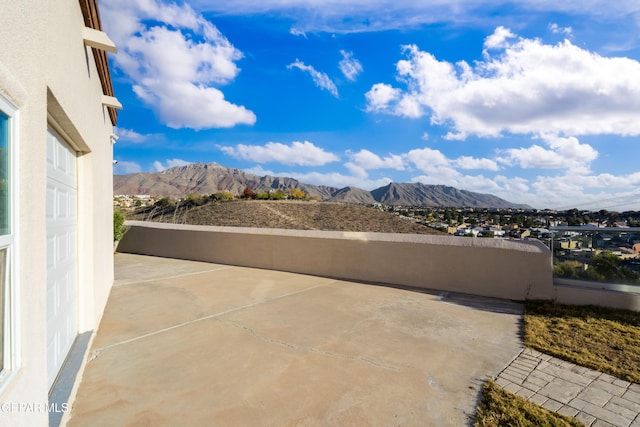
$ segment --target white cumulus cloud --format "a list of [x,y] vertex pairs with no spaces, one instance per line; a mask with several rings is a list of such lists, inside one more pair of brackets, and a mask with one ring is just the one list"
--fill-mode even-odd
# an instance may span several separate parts
[[368,171],[372,169],[386,169],[405,170],[405,163],[403,157],[400,155],[390,154],[386,157],[381,157],[370,151],[362,148],[360,151],[353,153],[348,151],[347,153],[350,157],[350,162],[345,163],[345,167],[353,174],[359,177],[368,177]]
[[495,160],[483,158],[476,158],[468,156],[461,156],[452,162],[455,166],[461,169],[483,169],[488,170],[495,171],[499,170],[499,166]]
[[619,135],[640,135],[640,79],[640,61],[618,57],[604,57],[576,46],[567,40],[555,45],[547,45],[536,39],[517,38],[507,29],[500,27],[486,40],[486,46],[494,48],[485,54],[483,60],[470,65],[465,62],[455,64],[437,60],[435,56],[413,45],[404,47],[406,58],[399,61],[396,66],[399,80],[407,83],[404,90],[384,83],[375,84],[366,95],[368,112],[381,112],[414,118],[428,115],[432,123],[453,128],[447,138],[463,139],[470,135],[496,137],[505,133],[538,135],[547,134],[571,136],[608,134]]
[[537,206],[551,206],[566,209],[577,207],[572,204],[578,204],[585,208],[599,207],[598,209],[605,207],[619,209],[637,209],[640,204],[640,194],[637,190],[640,185],[640,172],[624,175],[613,175],[608,173],[596,174],[568,172],[561,176],[539,176],[531,186],[535,189]]
[[[529,204],[534,207],[569,208],[572,203],[584,203],[593,200],[593,206],[602,205],[602,199],[614,197],[617,203],[623,203],[630,209],[640,202],[640,193],[636,190],[640,184],[640,172],[626,174],[594,173],[591,169],[591,164],[600,154],[588,144],[582,143],[575,137],[560,137],[553,135],[543,135],[536,138],[541,142],[528,147],[498,150],[493,158],[462,156],[450,158],[441,151],[430,147],[415,148],[403,153],[389,153],[385,157],[365,149],[354,152],[346,151],[349,161],[343,165],[351,174],[309,174],[317,178],[327,178],[335,186],[354,185],[369,189],[377,187],[373,185],[389,178],[371,179],[373,171],[384,169],[393,169],[409,173],[408,181],[436,185],[446,185],[461,189],[492,194],[515,203]],[[549,170],[549,172],[526,178],[519,176],[515,168]],[[468,170],[476,170],[481,173],[469,174]],[[635,191],[635,199],[630,196]],[[509,173],[499,173],[505,170]]]
[[561,27],[556,23],[550,23],[549,26],[550,31],[555,34],[563,34],[567,36],[571,36],[574,30],[570,27]]
[[485,49],[496,49],[508,47],[509,43],[508,40],[517,37],[510,30],[500,25],[492,34],[485,39],[484,45]]
[[429,171],[436,167],[449,166],[451,161],[440,151],[426,147],[424,148],[410,150],[406,155],[407,159],[422,171]]
[[113,130],[120,140],[135,143],[141,143],[147,141],[151,136],[147,134],[142,134],[130,129],[122,128],[117,128]]
[[339,157],[332,153],[328,152],[308,141],[295,141],[288,145],[277,142],[268,142],[264,146],[240,144],[235,146],[221,146],[218,148],[226,154],[238,159],[254,161],[258,163],[265,163],[274,162],[289,165],[312,166],[320,166],[331,162],[338,161]]
[[260,165],[255,165],[254,167],[248,168],[242,170],[248,173],[260,176],[279,176],[279,174],[273,171],[265,169]]
[[307,38],[307,37],[306,33],[302,30],[298,28],[294,27],[293,26],[290,30],[290,34],[294,35],[295,36],[301,36],[305,38]]
[[114,57],[115,64],[126,73],[133,83],[134,92],[152,109],[167,126],[174,128],[189,128],[198,129],[230,127],[240,124],[253,125],[256,120],[255,114],[243,106],[236,105],[226,100],[222,91],[213,85],[229,84],[239,72],[236,62],[242,58],[242,53],[233,46],[215,26],[187,5],[165,4],[157,0],[111,0],[101,5],[106,29],[119,47],[119,52]]
[[157,160],[153,162],[153,168],[157,171],[159,172],[170,168],[180,166],[184,166],[190,164],[191,162],[176,158],[172,159],[167,159],[164,164],[163,162]]
[[589,170],[590,164],[598,157],[598,153],[594,148],[587,144],[580,143],[578,139],[574,137],[565,138],[549,135],[542,138],[549,148],[545,148],[535,144],[527,148],[520,148],[504,150],[504,157],[500,157],[497,161],[510,165],[515,164],[523,168],[560,169],[570,169],[574,171],[582,170],[586,171]]
[[350,153],[352,162],[366,168],[387,168],[399,170],[404,170],[405,168],[402,156],[394,154],[390,154],[384,158],[366,149],[362,149],[355,153]]
[[343,74],[347,79],[351,81],[355,81],[358,75],[363,72],[363,68],[361,64],[357,59],[353,57],[353,53],[342,50],[340,52],[343,58],[339,63],[339,68]]
[[427,147],[410,150],[405,153],[395,154],[391,153],[383,157],[365,149],[355,152],[346,151],[350,160],[343,165],[356,177],[362,179],[368,177],[371,171],[382,169],[393,169],[399,171],[418,170],[423,173],[421,182],[425,182],[427,176],[434,180],[434,183],[442,183],[448,180],[456,181],[463,175],[457,170],[474,169],[492,171],[496,171],[500,169],[496,160],[484,158],[477,158],[466,156],[450,159],[440,151]]
[[313,81],[316,86],[322,89],[329,91],[333,96],[338,97],[338,90],[336,86],[326,73],[320,72],[316,70],[313,66],[307,65],[303,62],[299,60],[295,61],[287,66],[288,69],[296,68],[304,72],[306,72],[311,76]]
[[142,172],[142,168],[140,164],[136,162],[130,161],[118,160],[114,167],[114,174],[127,174],[138,173]]
[[394,111],[388,107],[402,97],[402,90],[394,88],[390,85],[382,83],[376,83],[365,95],[367,102],[367,111],[374,112],[392,112]]

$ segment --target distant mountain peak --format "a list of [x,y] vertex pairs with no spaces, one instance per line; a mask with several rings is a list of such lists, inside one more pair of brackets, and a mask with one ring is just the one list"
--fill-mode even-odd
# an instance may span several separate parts
[[217,163],[192,163],[187,165],[174,167],[155,173],[140,173],[125,175],[114,175],[114,194],[147,194],[155,196],[171,196],[180,197],[190,193],[211,194],[221,191],[228,191],[239,196],[247,186],[256,191],[266,191],[280,189],[284,191],[295,188],[321,200],[365,204],[380,203],[394,205],[440,207],[526,208],[530,206],[515,204],[489,194],[482,194],[443,185],[430,185],[419,183],[391,183],[370,191],[351,186],[340,188],[304,184],[293,178],[254,175],[235,168],[228,168]]

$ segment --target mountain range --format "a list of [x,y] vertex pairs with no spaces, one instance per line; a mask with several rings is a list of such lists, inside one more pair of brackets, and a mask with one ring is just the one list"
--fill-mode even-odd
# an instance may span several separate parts
[[165,196],[184,196],[189,193],[212,194],[221,191],[228,191],[234,194],[241,194],[247,186],[256,191],[300,189],[309,195],[323,201],[328,201],[367,204],[380,203],[394,205],[436,207],[476,207],[499,208],[531,208],[527,206],[510,202],[493,195],[473,192],[442,185],[427,185],[419,183],[394,183],[369,191],[354,187],[339,188],[306,184],[292,178],[283,177],[261,176],[250,174],[235,168],[228,168],[216,163],[196,163],[171,168],[155,173],[138,173],[123,175],[114,175],[114,194]]

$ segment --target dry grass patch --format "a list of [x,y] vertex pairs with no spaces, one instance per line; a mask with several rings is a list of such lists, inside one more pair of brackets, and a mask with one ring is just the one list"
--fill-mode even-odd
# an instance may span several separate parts
[[[633,382],[640,383],[640,312],[621,310],[592,306],[577,306],[563,305],[545,301],[529,301],[525,303],[524,322],[524,333],[525,345],[547,354]],[[514,426],[582,426],[577,420],[565,417],[547,410],[499,387],[492,381],[488,381],[484,386],[481,400],[475,418],[475,426],[481,427]]]
[[475,417],[475,427],[484,427],[512,426],[525,427],[537,427],[541,426],[554,427],[580,427],[584,425],[574,419],[550,411],[540,406],[536,405],[517,395],[507,391],[498,386],[492,381],[488,381],[483,385],[482,398]]
[[524,323],[524,333],[525,345],[534,349],[577,364],[600,371],[631,382],[640,383],[640,312],[591,306],[571,306],[539,301],[530,301],[525,304]]

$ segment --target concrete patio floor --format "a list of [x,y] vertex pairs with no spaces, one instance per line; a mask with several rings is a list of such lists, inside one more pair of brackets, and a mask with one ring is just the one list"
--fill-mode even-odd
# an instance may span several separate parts
[[481,385],[488,377],[497,375],[521,350],[520,325],[522,306],[512,302],[459,295],[421,292],[282,272],[118,253],[115,257],[116,279],[72,409],[68,426],[363,426],[458,426],[470,424]]

